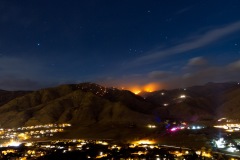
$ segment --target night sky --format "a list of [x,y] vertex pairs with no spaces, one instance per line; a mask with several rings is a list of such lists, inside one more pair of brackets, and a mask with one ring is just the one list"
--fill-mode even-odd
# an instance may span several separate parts
[[238,81],[240,77],[240,0],[22,0],[0,0],[0,88],[7,90],[29,90],[55,86],[62,84],[88,82],[92,82],[107,86],[111,86],[133,90],[133,88],[143,89],[152,84],[158,85],[157,89],[183,87],[214,82]]

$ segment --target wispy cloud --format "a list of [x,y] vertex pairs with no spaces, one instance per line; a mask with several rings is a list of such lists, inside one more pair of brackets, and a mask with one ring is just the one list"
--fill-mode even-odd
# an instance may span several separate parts
[[228,65],[228,69],[232,71],[240,71],[240,60],[233,62]]
[[0,88],[6,90],[30,90],[39,89],[43,87],[45,87],[40,83],[42,82],[38,82],[38,81],[26,78],[21,78],[13,76],[5,76],[0,79]]
[[[127,75],[120,77],[116,77],[111,79],[108,84],[113,81],[115,86],[135,85],[143,86],[146,84],[153,83],[153,82],[158,84],[162,87],[159,89],[170,89],[182,87],[188,87],[194,85],[202,85],[209,82],[219,82],[236,81],[240,81],[240,73],[239,75],[240,67],[240,59],[236,60],[224,65],[219,66],[217,65],[209,65],[212,63],[206,63],[206,59],[202,57],[194,57],[196,58],[189,59],[188,63],[185,64],[185,68],[184,66],[170,72],[169,71],[157,70],[149,72],[144,74],[136,75]],[[196,67],[189,67],[189,65],[196,65]]]
[[189,51],[203,47],[204,47],[223,38],[224,37],[234,33],[238,31],[240,31],[240,21],[233,23],[225,26],[216,28],[209,31],[203,34],[201,34],[196,37],[196,36],[193,38],[187,38],[188,40],[182,43],[176,45],[172,47],[165,49],[157,50],[159,51],[150,52],[146,55],[138,58],[133,61],[129,66],[138,66],[146,64],[150,64],[159,61],[162,57],[178,54],[182,54]]
[[30,58],[9,57],[1,57],[0,60],[0,72],[1,76],[6,75],[13,75],[21,77],[34,76],[38,75],[39,74],[41,69],[42,69],[42,64],[40,64],[39,60],[35,60]]
[[175,73],[174,76],[170,77],[168,81],[169,86],[177,87],[182,86],[186,87],[187,86],[202,84],[209,82],[218,82],[235,81],[239,81],[240,79],[240,73],[239,75],[240,67],[240,60],[238,60],[231,62],[231,63],[220,66],[213,66],[207,65],[204,67],[191,70],[185,70],[178,76],[177,77]]
[[148,78],[160,80],[160,79],[164,79],[170,76],[171,74],[171,72],[165,71],[153,71],[148,74]]
[[202,57],[195,57],[191,59],[190,59],[187,65],[190,66],[202,66],[206,64],[207,64],[207,60]]

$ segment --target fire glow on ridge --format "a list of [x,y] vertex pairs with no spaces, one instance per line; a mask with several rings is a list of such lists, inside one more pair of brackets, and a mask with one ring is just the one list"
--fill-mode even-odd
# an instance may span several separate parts
[[129,90],[135,94],[139,94],[139,93],[144,91],[145,92],[152,92],[158,90],[160,87],[160,85],[156,83],[150,83],[148,84],[147,84],[143,86],[138,86],[128,87],[128,91]]

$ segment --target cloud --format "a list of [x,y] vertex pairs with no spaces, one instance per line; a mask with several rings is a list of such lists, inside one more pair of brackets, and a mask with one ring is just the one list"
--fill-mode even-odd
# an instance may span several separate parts
[[182,54],[189,51],[210,45],[210,44],[219,40],[224,37],[229,35],[235,32],[240,31],[240,21],[233,23],[228,25],[211,30],[203,34],[202,33],[200,34],[196,37],[192,38],[193,37],[187,38],[188,40],[182,43],[176,45],[170,48],[164,49],[158,51],[150,52],[146,55],[138,58],[133,61],[130,65],[131,66],[136,66],[153,63],[159,61],[162,57],[178,54]]
[[0,72],[1,76],[6,75],[14,75],[20,77],[35,76],[39,74],[41,72],[42,68],[42,64],[40,64],[39,60],[35,60],[30,58],[26,58],[8,57],[1,57],[0,60]]
[[208,66],[201,69],[195,70],[193,70],[190,72],[183,73],[182,76],[181,76],[177,78],[172,78],[172,83],[177,84],[181,84],[187,86],[193,85],[206,83],[209,82],[216,82],[235,81],[239,81],[240,77],[239,70],[240,72],[240,60],[236,60],[236,61],[230,63],[222,66]]
[[232,71],[240,71],[240,60],[233,62],[228,65],[228,69]]
[[225,76],[225,72],[227,72],[220,67],[209,67],[198,71],[197,71],[189,73],[185,73],[182,77],[183,80],[185,84],[203,83],[205,82],[214,81],[223,80]]
[[0,88],[4,90],[32,90],[39,89],[43,87],[40,82],[35,81],[30,79],[21,78],[12,76],[5,76],[5,77],[0,79]]
[[222,82],[235,81],[239,81],[240,77],[239,70],[240,72],[240,59],[224,65],[219,66],[209,65],[204,65],[206,61],[203,57],[195,57],[190,59],[188,65],[193,66],[203,65],[205,67],[190,67],[190,69],[182,69],[182,67],[177,68],[171,71],[159,71],[157,70],[142,74],[132,74],[107,78],[103,78],[99,81],[97,83],[103,84],[107,86],[124,87],[125,89],[134,88],[134,87],[139,89],[148,84],[154,83],[159,85],[159,89],[167,89],[182,88],[191,86],[196,85],[201,85],[205,84],[209,82]]
[[171,72],[163,71],[153,71],[149,73],[148,76],[149,78],[154,79],[164,79],[168,77],[170,73]]
[[190,66],[202,66],[206,64],[207,64],[207,60],[202,57],[195,57],[191,59],[190,59],[187,65]]
[[161,82],[167,85],[165,85],[166,88],[164,89],[172,89],[179,88],[183,88],[195,85],[202,85],[209,82],[221,82],[230,81],[228,80],[234,81],[233,76],[226,78],[225,74],[227,73],[220,68],[218,67],[210,67],[201,70],[188,72],[184,72],[180,74],[177,74],[178,71],[175,72],[177,73],[173,73],[172,76],[167,79]]

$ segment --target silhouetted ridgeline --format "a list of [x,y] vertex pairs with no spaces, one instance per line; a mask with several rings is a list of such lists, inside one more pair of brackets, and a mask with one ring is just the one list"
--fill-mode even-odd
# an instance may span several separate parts
[[142,93],[142,97],[126,90],[121,90],[114,88],[108,88],[92,83],[87,83],[63,85],[56,87],[43,89],[31,92],[24,92],[18,91],[16,92],[0,91],[0,122],[2,127],[12,127],[50,123],[61,123],[66,122],[81,125],[89,125],[122,124],[146,124],[151,122],[155,122],[156,118],[178,118],[188,120],[214,119],[220,116],[231,116],[232,118],[236,118],[240,117],[240,84],[233,82],[235,83],[211,83],[201,86],[195,86],[183,89],[163,90],[150,93]]

